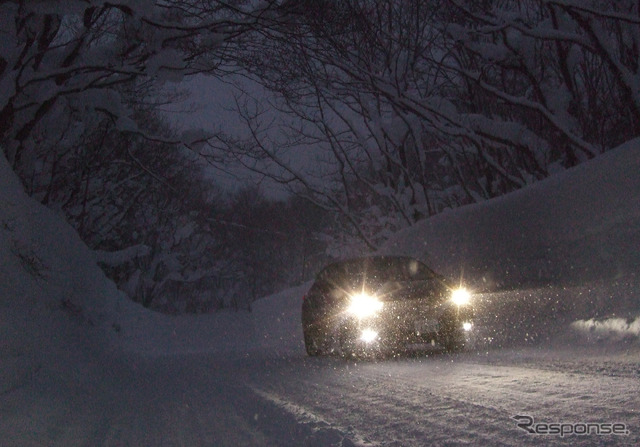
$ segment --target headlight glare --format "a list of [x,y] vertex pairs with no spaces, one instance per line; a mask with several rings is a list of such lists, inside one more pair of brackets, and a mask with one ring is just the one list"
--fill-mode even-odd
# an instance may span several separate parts
[[348,312],[359,318],[364,318],[373,315],[382,309],[383,303],[373,296],[364,293],[361,293],[351,296]]
[[465,305],[469,303],[471,297],[470,293],[467,289],[463,288],[459,288],[452,291],[451,299],[455,305],[461,306]]

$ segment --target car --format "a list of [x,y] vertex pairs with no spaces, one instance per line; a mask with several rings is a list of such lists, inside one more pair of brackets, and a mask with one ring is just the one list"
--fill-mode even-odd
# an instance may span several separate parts
[[308,355],[313,356],[335,353],[348,357],[360,356],[374,353],[395,354],[417,349],[438,349],[450,352],[462,351],[473,327],[473,310],[470,293],[465,288],[455,287],[441,275],[437,274],[423,263],[413,258],[405,256],[368,256],[331,263],[318,273],[313,284],[303,299],[302,310],[302,322],[305,348]]

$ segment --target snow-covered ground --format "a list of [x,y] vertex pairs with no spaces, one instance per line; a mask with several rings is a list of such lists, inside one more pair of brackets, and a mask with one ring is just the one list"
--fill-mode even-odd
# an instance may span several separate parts
[[[467,353],[355,363],[337,358],[306,358],[302,342],[299,307],[308,284],[256,301],[251,313],[223,312],[211,315],[173,317],[152,313],[126,299],[96,266],[95,257],[61,218],[28,198],[2,156],[0,166],[0,446],[73,445],[137,446],[246,445],[531,445],[554,443],[586,445],[638,445],[640,441],[640,178],[640,140],[635,140],[590,162],[505,197],[446,212],[395,235],[381,251],[412,255],[474,289],[477,314],[474,345]],[[535,423],[566,424],[565,430],[581,429],[583,423],[623,424],[625,434],[579,435],[564,436],[532,434],[517,426],[516,415],[535,417]]]

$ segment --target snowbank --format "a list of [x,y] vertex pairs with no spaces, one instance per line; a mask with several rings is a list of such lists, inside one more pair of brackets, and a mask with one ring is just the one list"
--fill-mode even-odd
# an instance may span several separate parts
[[206,353],[237,353],[246,352],[255,346],[255,335],[252,315],[244,310],[238,312],[227,310],[211,314],[171,316],[150,311],[135,303],[128,301],[122,305],[117,317],[119,328],[119,335],[115,349],[127,352],[155,356]]
[[[21,315],[25,325],[32,325],[29,339],[56,339],[57,331],[48,332],[49,324],[66,326],[69,318],[94,329],[89,333],[108,332],[114,332],[112,319],[124,298],[96,265],[95,259],[90,251],[80,239],[74,229],[51,211],[29,198],[24,192],[21,184],[10,168],[5,158],[0,156],[0,300],[5,316],[10,314]],[[52,310],[61,310],[52,319]],[[58,321],[58,314],[64,315],[66,319]],[[41,322],[45,327],[37,329]],[[7,324],[1,327],[6,330]]]
[[437,270],[453,278],[461,278],[479,288],[537,286],[577,284],[604,278],[621,278],[640,271],[640,145],[640,139],[636,139],[575,168],[505,196],[481,203],[452,210],[426,220],[391,237],[383,248],[382,252],[412,255],[423,260]]
[[0,361],[3,365],[0,377],[0,392],[16,387],[47,363],[60,362],[81,354],[91,345],[103,345],[104,341],[114,341],[117,336],[113,318],[120,303],[124,301],[114,285],[98,269],[90,252],[73,229],[51,211],[32,200],[25,194],[21,184],[10,168],[4,156],[0,154]]
[[253,306],[254,320],[258,346],[262,349],[278,352],[304,353],[303,337],[301,321],[301,313],[302,299],[312,284],[310,282],[256,301]]
[[635,139],[591,161],[506,196],[449,211],[424,221],[393,236],[380,251],[390,254],[408,254],[423,260],[435,269],[480,291],[494,291],[486,294],[479,293],[476,299],[481,347],[486,345],[501,346],[538,342],[579,344],[588,341],[638,341],[635,323],[625,326],[622,321],[637,321],[640,311],[640,192],[640,139]]
[[636,337],[640,336],[640,317],[632,318],[625,318],[613,317],[600,320],[593,319],[585,320],[579,320],[572,323],[572,327],[578,331],[584,332],[589,337],[595,337],[600,338],[604,337],[609,338],[613,337],[622,339],[626,337]]
[[[19,180],[10,168],[4,156],[0,156],[0,360],[3,366],[0,376],[0,392],[15,386],[42,366],[72,355],[86,355],[90,352],[132,352],[150,355],[185,354],[203,352],[244,352],[261,347],[274,337],[288,338],[293,345],[296,338],[289,315],[278,316],[273,313],[272,305],[266,306],[261,315],[244,312],[224,311],[208,315],[169,316],[150,311],[131,301],[104,275],[96,263],[115,255],[93,252],[80,240],[76,231],[59,216],[26,195]],[[253,327],[256,320],[260,321],[263,336],[257,337]],[[142,248],[134,247],[131,251],[137,256]],[[131,254],[124,251],[114,254],[119,256]],[[273,324],[266,324],[265,320],[273,318]]]

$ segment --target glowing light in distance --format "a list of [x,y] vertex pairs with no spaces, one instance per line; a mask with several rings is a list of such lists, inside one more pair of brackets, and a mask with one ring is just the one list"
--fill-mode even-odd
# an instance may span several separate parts
[[468,322],[464,322],[463,325],[463,330],[468,332],[469,331],[472,329],[472,323]]

